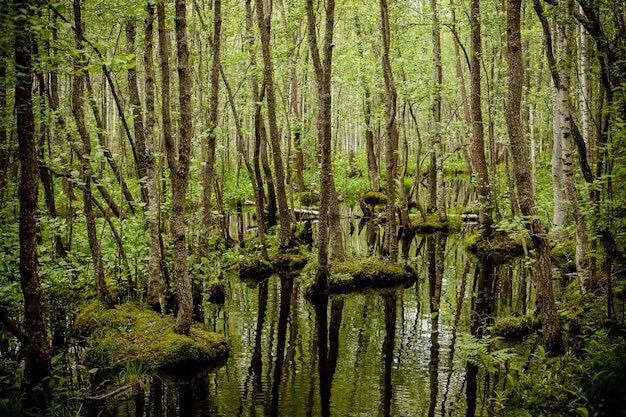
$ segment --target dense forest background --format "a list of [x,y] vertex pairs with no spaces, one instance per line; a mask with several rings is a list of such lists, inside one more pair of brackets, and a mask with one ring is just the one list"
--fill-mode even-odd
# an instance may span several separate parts
[[[13,0],[0,2],[0,230],[0,275],[3,357],[19,353],[25,364],[22,387],[27,399],[52,372],[51,359],[66,346],[71,320],[81,302],[95,298],[109,307],[130,300],[142,301],[163,314],[176,310],[175,332],[187,334],[201,298],[204,277],[217,277],[245,253],[266,258],[298,252],[303,225],[298,223],[299,210],[314,208],[319,216],[311,258],[315,263],[314,294],[328,292],[329,262],[347,259],[340,216],[354,214],[387,219],[380,255],[390,263],[400,262],[398,239],[418,233],[425,224],[445,230],[469,215],[476,215],[480,231],[478,239],[491,245],[503,233],[521,241],[541,313],[543,345],[550,356],[560,356],[569,348],[564,344],[552,280],[564,274],[575,281],[579,297],[602,293],[603,316],[610,325],[623,324],[625,222],[626,5],[620,0],[444,1],[381,0],[377,2],[292,0],[54,1]],[[233,214],[254,211],[255,235],[230,226]],[[572,262],[568,272],[553,268],[556,246]]]

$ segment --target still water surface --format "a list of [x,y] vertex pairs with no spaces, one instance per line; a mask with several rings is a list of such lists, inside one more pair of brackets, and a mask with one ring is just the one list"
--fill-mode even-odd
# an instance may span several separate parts
[[[134,416],[326,416],[464,416],[473,399],[467,400],[467,368],[461,341],[469,334],[476,317],[471,311],[476,275],[475,261],[468,258],[463,247],[464,236],[418,236],[410,244],[408,259],[420,274],[417,282],[410,287],[374,293],[333,296],[314,305],[303,297],[300,278],[282,278],[276,275],[259,284],[247,284],[234,277],[229,277],[225,305],[211,305],[206,312],[206,322],[218,332],[223,333],[230,339],[231,353],[225,365],[202,377],[183,383],[167,383],[157,378],[132,400],[111,404],[105,414]],[[513,305],[516,301],[510,298],[505,304]]]

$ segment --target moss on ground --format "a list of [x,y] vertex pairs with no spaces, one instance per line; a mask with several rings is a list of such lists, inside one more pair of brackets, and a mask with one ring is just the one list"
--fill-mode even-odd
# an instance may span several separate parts
[[[417,274],[413,267],[407,264],[395,264],[387,262],[383,260],[372,258],[365,259],[359,258],[355,258],[345,261],[332,263],[330,267],[329,292],[335,294],[383,289],[401,286],[410,286],[417,280]],[[312,289],[314,282],[314,278],[309,278],[304,286],[307,295]],[[309,274],[313,277],[314,273]]]
[[76,316],[74,328],[75,334],[85,342],[85,358],[87,366],[101,370],[106,373],[123,369],[128,362],[140,363],[146,371],[158,371],[168,374],[179,375],[192,374],[200,370],[210,368],[222,364],[229,352],[228,343],[224,336],[207,330],[200,325],[192,325],[189,335],[176,334],[173,330],[174,316],[163,317],[143,304],[129,303],[118,306],[114,309],[106,309],[95,301],[86,307]]

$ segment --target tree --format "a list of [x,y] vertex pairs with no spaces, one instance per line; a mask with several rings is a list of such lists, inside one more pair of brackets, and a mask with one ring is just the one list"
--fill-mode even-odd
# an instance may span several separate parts
[[191,146],[191,140],[193,133],[191,106],[191,75],[188,62],[189,56],[187,37],[186,0],[176,0],[175,7],[175,18],[177,49],[179,90],[180,119],[177,153],[172,137],[166,138],[166,149],[172,187],[171,231],[173,240],[174,260],[174,276],[178,305],[178,311],[174,331],[180,334],[187,334],[190,328],[193,311],[192,292],[188,274],[187,249],[185,236],[184,209],[188,180]]
[[433,68],[433,82],[434,86],[433,103],[433,124],[431,158],[431,164],[434,164],[435,170],[435,181],[431,184],[436,190],[436,205],[440,222],[447,222],[447,216],[445,202],[445,192],[442,163],[443,165],[443,148],[441,138],[441,117],[442,99],[441,95],[442,83],[441,45],[440,32],[440,26],[436,0],[430,0],[432,19]]
[[33,83],[31,55],[31,37],[30,20],[32,9],[28,0],[20,0],[15,3],[15,66],[16,70],[15,105],[20,165],[20,184],[19,188],[20,210],[19,226],[20,256],[19,266],[21,287],[24,298],[24,312],[25,332],[28,338],[26,349],[26,361],[22,385],[27,394],[24,398],[25,408],[32,405],[29,401],[35,400],[45,401],[45,397],[35,397],[34,389],[44,381],[51,371],[51,350],[46,327],[46,317],[44,309],[44,297],[38,274],[37,235],[38,167],[35,131],[35,122],[32,105],[32,89]]
[[280,234],[280,248],[287,249],[293,246],[290,215],[285,188],[285,178],[279,131],[276,119],[276,94],[274,88],[274,68],[271,54],[270,43],[272,0],[269,0],[267,14],[265,8],[264,0],[256,0],[256,6],[257,18],[261,41],[263,60],[263,83],[266,95],[266,99],[269,125],[269,134],[272,147],[276,192],[278,201]]
[[330,217],[330,206],[334,185],[331,156],[331,139],[332,134],[331,123],[332,118],[331,107],[331,80],[334,20],[334,0],[327,0],[326,9],[325,32],[323,50],[323,62],[319,53],[312,0],[307,0],[306,5],[308,28],[308,37],[315,74],[319,109],[317,126],[318,130],[318,140],[321,160],[320,181],[320,194],[318,236],[318,250],[316,280],[316,290],[321,293],[326,293],[328,289],[328,252]]
[[506,120],[510,143],[513,169],[515,176],[521,212],[527,219],[536,254],[536,264],[534,278],[543,332],[543,340],[546,351],[550,354],[555,356],[564,353],[562,332],[556,310],[555,296],[552,284],[552,275],[550,249],[547,225],[538,217],[532,190],[529,153],[521,127],[520,114],[523,73],[520,19],[521,0],[508,0],[507,7],[507,61],[509,74],[506,113]]
[[385,122],[386,150],[385,154],[386,170],[386,195],[387,199],[386,208],[386,221],[385,230],[384,251],[392,261],[396,260],[397,252],[396,213],[395,208],[397,161],[398,135],[396,121],[397,94],[389,56],[390,44],[390,30],[388,5],[386,0],[380,0],[382,48],[382,69],[385,86]]
[[472,0],[470,4],[471,43],[470,64],[471,87],[470,98],[471,105],[472,139],[471,154],[473,167],[476,172],[476,186],[479,198],[479,222],[485,229],[489,236],[492,220],[490,204],[489,180],[484,148],[484,129],[482,113],[481,92],[481,63],[482,47],[480,13],[480,0]]

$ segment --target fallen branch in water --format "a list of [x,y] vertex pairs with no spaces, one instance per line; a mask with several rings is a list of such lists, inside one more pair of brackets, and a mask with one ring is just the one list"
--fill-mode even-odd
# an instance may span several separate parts
[[119,387],[116,389],[110,392],[101,395],[93,396],[87,396],[86,395],[85,400],[92,401],[104,401],[125,391],[131,388],[137,384],[134,384],[130,385],[126,385]]

